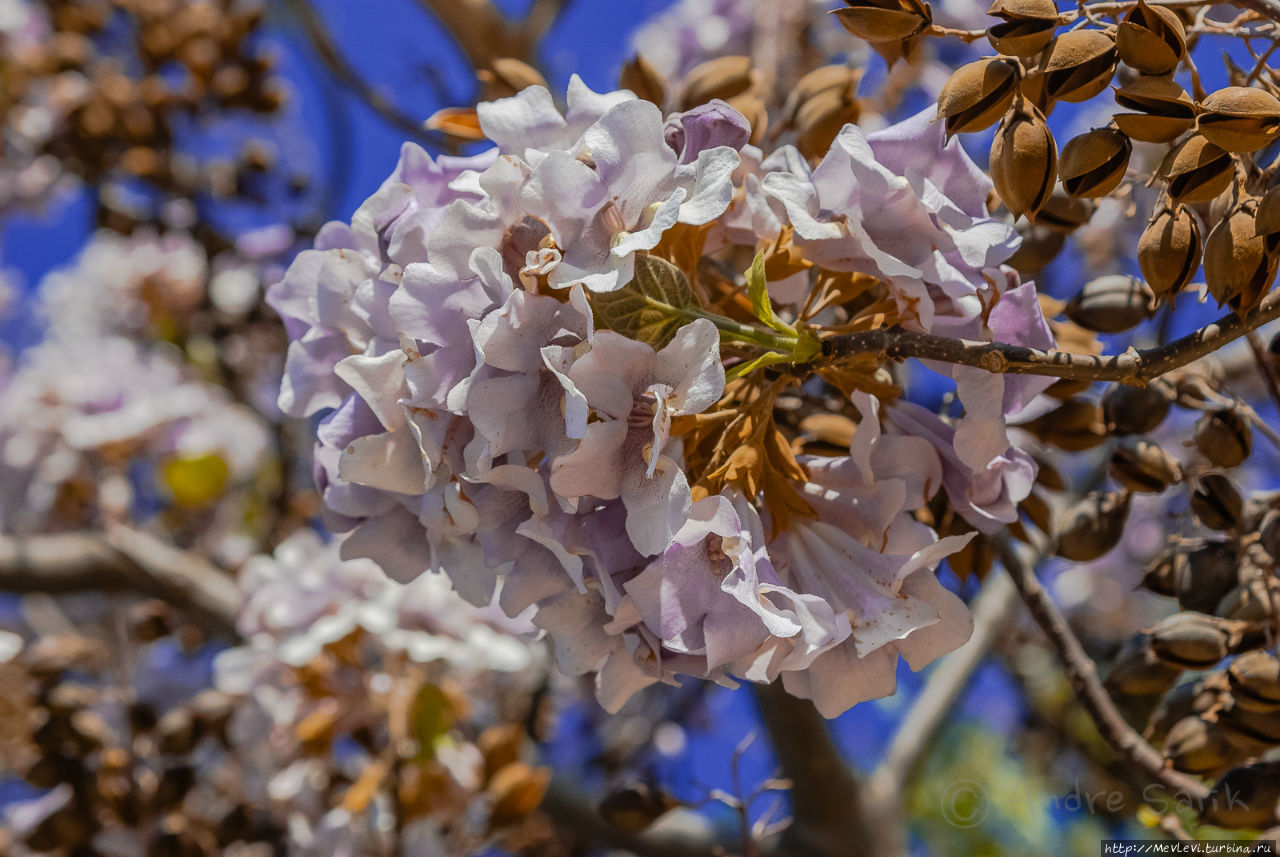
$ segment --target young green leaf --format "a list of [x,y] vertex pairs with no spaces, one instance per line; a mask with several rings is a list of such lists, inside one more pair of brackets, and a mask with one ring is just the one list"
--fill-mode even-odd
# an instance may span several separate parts
[[633,280],[621,289],[611,292],[590,294],[590,302],[599,325],[658,349],[668,344],[678,329],[703,315],[687,279],[682,271],[671,263],[654,256],[638,254],[635,258],[635,274]]
[[795,334],[795,329],[781,320],[774,314],[766,283],[764,254],[761,252],[756,255],[750,268],[746,275],[749,297],[755,314],[758,319],[770,327],[781,332]]

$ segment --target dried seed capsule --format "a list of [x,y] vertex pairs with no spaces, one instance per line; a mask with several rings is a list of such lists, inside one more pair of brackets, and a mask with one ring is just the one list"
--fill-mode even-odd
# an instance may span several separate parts
[[1180,668],[1168,665],[1158,659],[1151,647],[1149,635],[1144,634],[1133,637],[1125,643],[1113,662],[1105,683],[1106,688],[1112,693],[1129,696],[1156,696],[1164,693],[1172,687],[1182,672]]
[[1088,100],[1103,91],[1111,81],[1117,61],[1116,45],[1111,35],[1101,30],[1074,30],[1058,36],[1048,48],[1041,63],[1045,76],[1045,95],[1051,101],[1079,102]]
[[1188,93],[1170,78],[1143,76],[1115,91],[1115,99],[1120,106],[1138,112],[1114,114],[1113,120],[1119,129],[1132,139],[1157,143],[1170,142],[1191,129],[1195,119],[1195,105]]
[[1263,651],[1251,651],[1238,656],[1227,671],[1236,705],[1245,710],[1261,713],[1280,711],[1280,660],[1273,654]]
[[1280,763],[1272,761],[1231,769],[1217,781],[1204,804],[1201,817],[1205,823],[1228,828],[1260,828],[1276,823],[1280,818],[1277,813],[1277,805],[1280,801]]
[[1112,128],[1098,128],[1076,137],[1066,143],[1060,155],[1059,172],[1063,188],[1072,196],[1094,198],[1105,196],[1117,187],[1124,177],[1132,149],[1132,144],[1127,136]]
[[1181,480],[1181,469],[1177,461],[1156,444],[1142,439],[1130,439],[1116,448],[1110,459],[1110,472],[1113,479],[1122,486],[1136,492],[1159,493],[1171,485]]
[[1200,135],[1193,135],[1172,151],[1161,165],[1161,173],[1168,183],[1167,188],[1170,198],[1179,203],[1194,204],[1210,202],[1230,186],[1235,172],[1234,160],[1230,154]]
[[1236,408],[1208,411],[1197,421],[1194,437],[1197,448],[1215,466],[1225,468],[1237,467],[1250,455],[1252,443],[1252,431],[1247,421]]
[[1154,652],[1164,663],[1186,669],[1209,669],[1221,662],[1229,653],[1229,634],[1222,626],[1221,620],[1204,614],[1183,612],[1164,619],[1151,630],[1151,644]]
[[1235,744],[1250,751],[1248,755],[1259,755],[1274,746],[1280,743],[1280,718],[1271,713],[1258,713],[1234,705],[1220,716],[1220,722],[1229,729],[1226,736]]
[[664,791],[642,782],[611,790],[598,806],[598,812],[609,825],[629,833],[641,833],[665,813],[681,805],[680,801]]
[[788,97],[783,109],[785,125],[797,129],[797,146],[806,158],[820,158],[829,148],[843,125],[856,121],[861,111],[856,94],[862,71],[840,64],[818,68],[802,77]]
[[919,0],[845,0],[848,8],[838,9],[831,12],[850,33],[871,43],[900,42],[923,32],[932,22],[930,7]]
[[1174,768],[1185,773],[1206,774],[1225,769],[1233,763],[1238,753],[1237,749],[1230,743],[1224,733],[1213,724],[1199,717],[1188,717],[1175,724],[1170,730],[1164,743],[1163,754],[1172,764]]
[[1056,5],[1050,0],[997,0],[988,10],[987,14],[1000,18],[1004,22],[988,28],[987,35],[992,46],[1001,54],[1024,57],[1039,53],[1052,41],[1058,22]]
[[623,66],[619,78],[619,86],[632,92],[641,99],[662,107],[665,101],[666,81],[662,74],[642,56],[637,54]]
[[1229,478],[1220,473],[1208,473],[1200,476],[1193,483],[1193,489],[1190,501],[1191,510],[1205,527],[1215,530],[1223,531],[1235,528],[1239,523],[1243,507],[1242,497]]
[[1069,234],[1088,222],[1096,208],[1096,204],[1087,199],[1070,195],[1057,188],[1037,215],[1037,225],[1045,227],[1055,232]]
[[1156,378],[1142,388],[1118,383],[1113,385],[1102,398],[1103,417],[1109,432],[1116,435],[1142,434],[1153,430],[1159,426],[1167,415],[1175,395],[1172,385],[1166,379]]
[[1262,148],[1280,136],[1280,100],[1266,91],[1251,87],[1228,87],[1211,94],[1204,99],[1198,123],[1199,134],[1227,152],[1252,152]]
[[1103,442],[1107,436],[1099,405],[1086,399],[1078,398],[1069,400],[1053,410],[1018,426],[1032,433],[1042,441],[1069,452],[1077,452],[1092,448]]
[[1042,112],[1032,104],[1015,105],[1005,116],[996,131],[991,151],[990,172],[997,193],[1015,216],[1024,215],[1034,222],[1036,214],[1049,198],[1056,180],[1057,153],[1056,144]]
[[1234,545],[1229,542],[1209,542],[1187,551],[1181,557],[1183,561],[1176,564],[1176,595],[1181,609],[1207,614],[1215,612],[1218,604],[1239,582],[1238,559]]
[[1088,495],[1069,511],[1058,534],[1057,555],[1070,560],[1084,562],[1097,559],[1115,547],[1122,536],[1130,505],[1130,494],[1126,492],[1096,492]]
[[546,81],[539,71],[523,61],[508,57],[498,57],[493,60],[491,68],[478,70],[476,74],[483,87],[485,99],[491,100],[513,96],[529,86],[549,87]]
[[1186,50],[1185,29],[1181,21],[1171,9],[1158,6],[1151,6],[1141,0],[1121,21],[1117,34],[1117,48],[1121,60],[1131,67],[1147,75],[1160,75],[1172,72],[1185,54]]
[[[1005,262],[1025,277],[1029,277],[1044,269],[1062,251],[1066,241],[1066,234],[1039,222],[1033,225],[1023,219],[1019,221],[1018,231],[1022,240],[1016,252]],[[1037,217],[1038,221],[1044,218],[1044,209]]]
[[1227,593],[1213,610],[1214,614],[1226,619],[1253,622],[1260,622],[1270,619],[1272,615],[1272,601],[1265,584],[1260,579],[1241,584]]
[[1065,307],[1064,312],[1071,321],[1087,330],[1105,333],[1115,333],[1129,330],[1151,317],[1155,307],[1155,295],[1147,284],[1138,278],[1125,275],[1108,275],[1091,280]]
[[1018,89],[1020,78],[1020,68],[1015,62],[1005,57],[991,57],[967,64],[954,71],[948,79],[938,98],[938,117],[945,119],[946,136],[985,129],[995,123],[1008,110]]
[[1259,536],[1259,545],[1273,562],[1280,561],[1280,511],[1273,509],[1265,513],[1258,524],[1257,529]]
[[1138,260],[1141,271],[1159,301],[1176,294],[1189,283],[1200,265],[1202,250],[1202,240],[1198,218],[1185,205],[1174,209],[1164,208],[1157,212],[1144,231],[1138,243]]
[[1186,557],[1184,551],[1170,547],[1155,556],[1145,567],[1141,586],[1157,594],[1167,596],[1176,596],[1178,588],[1178,581],[1185,573]]
[[1265,238],[1268,252],[1274,254],[1280,247],[1280,186],[1276,186],[1267,190],[1258,203],[1255,218],[1255,234]]
[[1225,678],[1222,673],[1213,673],[1199,680],[1178,685],[1165,694],[1149,717],[1143,737],[1155,744],[1163,743],[1173,726],[1183,718],[1204,715],[1220,707],[1230,699]]
[[722,56],[704,62],[692,68],[686,77],[680,99],[680,110],[688,110],[716,99],[729,101],[755,87],[756,77],[752,70],[750,58],[745,56]]

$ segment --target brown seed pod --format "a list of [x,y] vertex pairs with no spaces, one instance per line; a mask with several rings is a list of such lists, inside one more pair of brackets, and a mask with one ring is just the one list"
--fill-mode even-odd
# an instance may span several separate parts
[[1058,534],[1057,555],[1073,561],[1086,562],[1099,558],[1116,546],[1122,536],[1130,505],[1130,495],[1128,491],[1116,492],[1095,492],[1086,496],[1068,512]]
[[954,71],[948,79],[938,98],[938,117],[945,120],[946,136],[981,130],[991,126],[1008,110],[1018,89],[1021,73],[1017,63],[1005,57],[989,57],[967,64]]
[[1243,508],[1243,499],[1231,480],[1223,474],[1214,472],[1203,474],[1193,481],[1190,508],[1204,526],[1214,530],[1224,531],[1235,528],[1240,520]]
[[1167,415],[1174,398],[1174,390],[1167,380],[1158,377],[1142,388],[1118,383],[1113,385],[1102,398],[1103,415],[1108,431],[1116,435],[1144,434],[1158,427]]
[[1202,103],[1198,124],[1199,133],[1223,150],[1230,152],[1252,152],[1262,148],[1280,136],[1280,99],[1259,88],[1234,86],[1222,89],[1208,95]]
[[1143,76],[1115,91],[1115,99],[1120,106],[1138,112],[1114,114],[1113,120],[1119,129],[1132,139],[1157,143],[1170,142],[1191,129],[1195,120],[1195,105],[1188,93],[1170,78]]
[[1224,703],[1227,692],[1226,683],[1221,673],[1216,673],[1199,680],[1178,685],[1165,694],[1150,715],[1143,737],[1155,744],[1163,743],[1172,727],[1181,719],[1205,714]]
[[1280,718],[1271,713],[1261,713],[1243,708],[1238,705],[1234,705],[1221,716],[1220,721],[1232,730],[1228,736],[1239,746],[1251,749],[1257,755],[1280,743]]
[[1099,405],[1087,399],[1075,398],[1067,401],[1053,410],[1018,426],[1030,432],[1042,441],[1069,452],[1077,452],[1092,448],[1104,442],[1107,436]]
[[999,53],[1011,56],[1026,57],[1039,53],[1052,41],[1058,25],[1058,16],[1056,5],[1050,0],[996,0],[986,13],[1002,19],[1002,23],[991,26],[987,31],[988,40]]
[[1186,555],[1184,551],[1172,546],[1162,551],[1150,560],[1145,568],[1141,586],[1157,594],[1171,597],[1177,594],[1179,578],[1185,575]]
[[1176,565],[1176,594],[1181,609],[1202,613],[1213,613],[1220,602],[1239,582],[1238,558],[1233,542],[1207,542],[1182,553]]
[[1190,774],[1208,774],[1228,768],[1238,756],[1238,749],[1231,744],[1222,730],[1201,717],[1188,717],[1176,723],[1170,730],[1164,742],[1163,753],[1175,769]]
[[1128,137],[1114,128],[1097,128],[1073,138],[1065,144],[1060,155],[1059,172],[1063,188],[1073,197],[1100,198],[1114,190],[1124,178],[1133,146]]
[[1112,663],[1105,684],[1108,691],[1115,694],[1138,697],[1145,696],[1155,696],[1165,693],[1174,685],[1182,671],[1179,667],[1169,666],[1157,658],[1151,646],[1149,634],[1140,634],[1127,641]]
[[1111,457],[1109,469],[1111,476],[1118,484],[1135,492],[1158,493],[1181,480],[1181,469],[1177,461],[1158,445],[1147,440],[1131,438],[1116,448]]
[[1267,238],[1266,246],[1269,252],[1274,254],[1280,247],[1280,186],[1276,186],[1267,190],[1258,202],[1255,217],[1255,234]]
[[1167,664],[1187,669],[1209,669],[1221,662],[1230,653],[1230,637],[1221,620],[1204,614],[1184,612],[1165,618],[1151,630],[1151,645],[1157,656]]
[[635,93],[638,98],[662,107],[665,101],[666,81],[662,74],[643,56],[637,54],[622,67],[619,78],[619,86]]
[[508,57],[499,57],[492,60],[491,68],[477,70],[476,75],[482,85],[485,100],[491,100],[513,96],[529,86],[548,86],[546,80],[538,70],[523,61]]
[[846,124],[857,121],[860,109],[856,94],[861,71],[842,64],[818,68],[802,77],[788,97],[784,106],[784,127],[793,127],[797,132],[797,146],[806,158],[820,158],[830,147],[841,128]]
[[1159,210],[1148,224],[1138,243],[1138,264],[1158,302],[1175,295],[1189,283],[1200,265],[1202,253],[1202,239],[1198,218],[1185,205],[1171,209],[1166,207]]
[[1056,180],[1057,154],[1056,144],[1042,112],[1031,104],[1015,102],[996,130],[990,157],[990,172],[996,191],[1015,217],[1025,214],[1030,221],[1034,222],[1036,214],[1049,198]]
[[685,79],[679,102],[680,110],[688,110],[716,99],[729,101],[755,87],[757,78],[751,67],[750,57],[728,55],[706,61],[691,69]]
[[1197,422],[1194,435],[1195,444],[1202,454],[1215,466],[1225,468],[1236,467],[1245,461],[1251,452],[1252,442],[1252,431],[1247,421],[1236,408],[1207,411]]
[[1126,15],[1119,25],[1117,35],[1117,48],[1121,60],[1131,67],[1147,75],[1159,75],[1171,73],[1186,53],[1185,29],[1180,19],[1170,8],[1151,6],[1142,0]]
[[1055,190],[1043,207],[1037,214],[1037,225],[1062,234],[1070,234],[1089,221],[1097,206],[1091,200],[1069,195],[1059,188]]
[[1049,101],[1083,102],[1103,91],[1111,81],[1117,61],[1116,45],[1111,35],[1101,30],[1073,30],[1056,37],[1046,51],[1041,63],[1045,76],[1045,95]]
[[1264,582],[1260,580],[1252,580],[1246,583],[1242,583],[1228,592],[1213,609],[1214,614],[1227,619],[1252,622],[1262,622],[1270,619],[1273,613],[1271,597]]
[[1266,237],[1257,235],[1254,217],[1255,206],[1244,204],[1237,207],[1214,227],[1205,243],[1204,265],[1206,282],[1210,294],[1217,300],[1219,305],[1229,304],[1241,317],[1258,304],[1274,282],[1279,258],[1268,250]]
[[1277,812],[1277,805],[1280,801],[1280,763],[1272,761],[1230,769],[1215,784],[1204,804],[1201,816],[1205,823],[1228,828],[1260,828],[1276,823],[1280,818]]
[[[1005,262],[1025,277],[1029,277],[1044,269],[1064,248],[1067,234],[1040,223],[1032,224],[1020,219],[1017,229],[1022,239],[1017,251]],[[1043,219],[1043,210],[1037,219]]]
[[831,12],[850,33],[871,43],[900,42],[923,32],[932,22],[930,5],[914,0],[845,0],[848,8],[838,9]]
[[1275,655],[1265,651],[1251,651],[1240,655],[1232,662],[1227,671],[1233,696],[1237,706],[1245,710],[1266,713],[1280,711],[1280,660]]
[[1125,275],[1109,275],[1092,279],[1064,308],[1065,315],[1074,323],[1087,330],[1105,333],[1115,333],[1129,330],[1151,317],[1156,305],[1155,296],[1150,287],[1140,279]]
[[641,833],[667,812],[681,805],[680,801],[664,791],[643,783],[637,783],[611,790],[598,805],[598,812],[610,826],[631,833]]
[[1230,154],[1200,135],[1193,135],[1172,151],[1161,165],[1161,173],[1168,183],[1168,191],[1170,198],[1179,203],[1194,204],[1210,202],[1230,186],[1235,172],[1234,160]]

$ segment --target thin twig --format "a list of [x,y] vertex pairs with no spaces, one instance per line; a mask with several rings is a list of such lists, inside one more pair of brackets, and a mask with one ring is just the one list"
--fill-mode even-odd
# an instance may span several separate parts
[[1097,381],[1114,381],[1137,386],[1210,354],[1262,325],[1280,317],[1280,291],[1274,291],[1243,319],[1233,313],[1171,343],[1141,350],[1132,348],[1119,355],[1085,355],[1053,350],[1049,351],[999,342],[990,343],[945,337],[911,331],[896,327],[831,336],[823,340],[823,359],[835,361],[861,354],[877,353],[888,359],[899,361],[912,357],[981,368],[993,373],[1025,374]]
[[336,80],[347,88],[372,110],[397,129],[436,151],[448,150],[449,144],[445,138],[425,128],[423,122],[407,114],[373,87],[344,57],[316,11],[307,0],[285,0],[287,6],[300,23],[313,49]]
[[477,70],[491,67],[493,60],[500,57],[509,57],[531,63],[533,44],[523,31],[516,31],[490,0],[418,0],[419,5],[443,25],[473,68]]
[[1116,752],[1156,782],[1194,802],[1206,799],[1209,791],[1200,781],[1165,766],[1164,758],[1125,721],[1098,679],[1096,667],[1031,568],[1008,540],[1002,540],[999,549],[1002,562],[1030,613],[1046,635],[1063,665],[1077,698],[1091,717],[1101,736]]
[[0,536],[0,590],[18,592],[132,591],[152,596],[202,616],[221,631],[235,635],[235,618],[243,597],[231,576],[202,558],[166,544],[148,534],[124,527],[113,527],[109,533],[79,532],[30,536]]
[[607,824],[586,797],[560,778],[554,778],[539,808],[555,823],[583,843],[602,844],[611,848],[624,850],[640,857],[719,857],[727,852],[726,844],[700,836],[670,832],[630,833]]

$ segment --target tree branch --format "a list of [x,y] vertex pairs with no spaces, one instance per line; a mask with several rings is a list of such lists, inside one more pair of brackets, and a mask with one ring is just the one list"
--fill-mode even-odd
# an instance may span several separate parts
[[403,111],[365,80],[345,58],[319,16],[307,0],[284,0],[287,6],[300,23],[313,49],[335,79],[353,93],[372,110],[395,128],[436,151],[444,151],[449,147],[445,138],[424,128],[424,120],[417,120]]
[[1121,756],[1155,781],[1193,801],[1201,801],[1208,797],[1208,789],[1196,779],[1166,767],[1163,757],[1123,719],[1099,680],[1094,664],[1031,568],[1007,539],[1000,542],[1000,558],[1028,610],[1046,635],[1063,665],[1078,700],[1089,714],[1103,739]]
[[852,843],[869,841],[857,783],[832,739],[826,722],[810,701],[790,696],[779,683],[755,686],[755,693],[761,716],[779,760],[784,776],[792,781],[791,795],[793,822],[784,835],[781,852],[807,855],[811,857],[842,857],[847,854]]
[[235,618],[242,600],[239,588],[227,573],[199,557],[166,544],[143,532],[118,526],[108,533],[76,532],[24,537],[0,536],[0,591],[62,593],[92,590],[131,591],[153,596],[198,615],[222,632],[236,636]]
[[1159,376],[1204,357],[1261,326],[1280,317],[1280,290],[1271,292],[1244,320],[1232,313],[1172,343],[1142,350],[1132,349],[1118,355],[1084,355],[1058,351],[1048,351],[1003,343],[980,342],[919,333],[896,327],[832,336],[823,340],[823,354],[825,359],[838,360],[864,353],[879,353],[886,359],[900,361],[912,357],[981,368],[993,373],[1025,374],[1098,381],[1113,381],[1140,386]]
[[589,800],[559,778],[553,778],[539,808],[556,824],[584,842],[604,845],[614,849],[622,849],[641,857],[719,857],[726,852],[721,843],[687,834],[669,833],[632,834],[616,828],[604,821]]
[[490,0],[418,0],[420,6],[438,20],[446,29],[473,68],[477,70],[490,67],[494,58],[509,57],[528,62],[532,60],[532,42],[521,32],[514,32],[506,19]]

